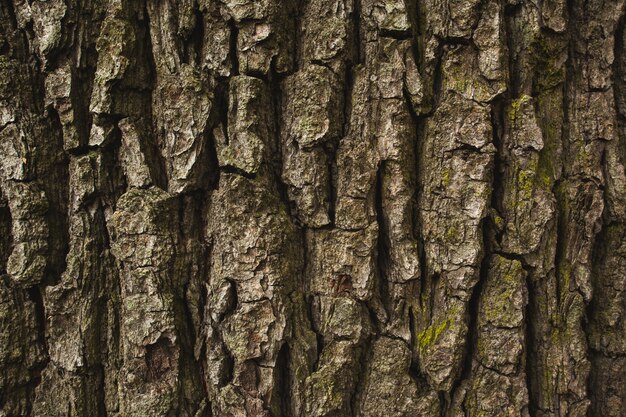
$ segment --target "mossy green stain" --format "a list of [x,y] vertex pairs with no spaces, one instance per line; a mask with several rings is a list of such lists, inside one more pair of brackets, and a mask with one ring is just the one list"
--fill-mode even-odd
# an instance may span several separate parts
[[524,170],[520,170],[518,174],[517,185],[520,195],[522,199],[527,200],[531,198],[534,188],[535,176],[535,172],[531,169]]
[[443,332],[450,327],[451,323],[451,319],[446,319],[441,323],[437,325],[432,325],[430,326],[418,335],[418,340],[419,344],[422,349],[426,349],[437,341]]
[[446,168],[442,173],[442,184],[446,187],[450,184],[451,178],[451,174],[450,169]]
[[497,230],[501,230],[500,231],[504,229],[505,225],[504,219],[494,211],[492,218],[493,222],[497,229]]
[[520,261],[509,261],[503,258],[497,257],[495,266],[499,271],[497,280],[502,282],[498,284],[494,291],[487,291],[488,297],[484,305],[484,313],[485,319],[493,323],[498,323],[503,322],[511,324],[515,324],[518,312],[511,303],[517,291],[521,291],[523,276],[523,270]]
[[532,101],[532,97],[526,95],[522,95],[517,99],[513,100],[510,105],[510,108],[508,114],[510,123],[515,125],[515,122],[524,108],[526,106]]
[[450,226],[447,230],[446,235],[448,239],[448,240],[452,241],[459,237],[460,233],[457,227],[453,226]]

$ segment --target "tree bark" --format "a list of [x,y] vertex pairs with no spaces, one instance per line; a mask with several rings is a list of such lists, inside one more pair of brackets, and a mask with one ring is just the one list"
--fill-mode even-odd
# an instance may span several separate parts
[[621,0],[304,0],[0,0],[0,416],[294,416],[625,416],[626,408],[626,66],[625,2]]

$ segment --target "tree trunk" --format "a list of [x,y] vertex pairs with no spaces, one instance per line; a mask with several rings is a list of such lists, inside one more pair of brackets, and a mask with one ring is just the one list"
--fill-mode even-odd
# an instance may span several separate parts
[[624,0],[502,0],[0,0],[0,416],[437,416],[625,416],[626,410],[626,48]]

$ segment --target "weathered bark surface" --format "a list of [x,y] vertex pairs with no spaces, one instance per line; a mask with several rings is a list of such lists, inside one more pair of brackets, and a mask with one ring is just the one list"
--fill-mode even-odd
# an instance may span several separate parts
[[626,62],[625,3],[621,0],[304,0],[0,0],[0,416],[626,416]]

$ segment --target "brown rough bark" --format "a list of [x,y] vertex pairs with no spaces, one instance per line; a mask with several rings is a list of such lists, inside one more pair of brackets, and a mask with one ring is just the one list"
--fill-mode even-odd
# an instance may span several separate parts
[[448,416],[625,416],[626,410],[626,5],[623,0],[255,0],[0,0],[0,416],[189,416]]

